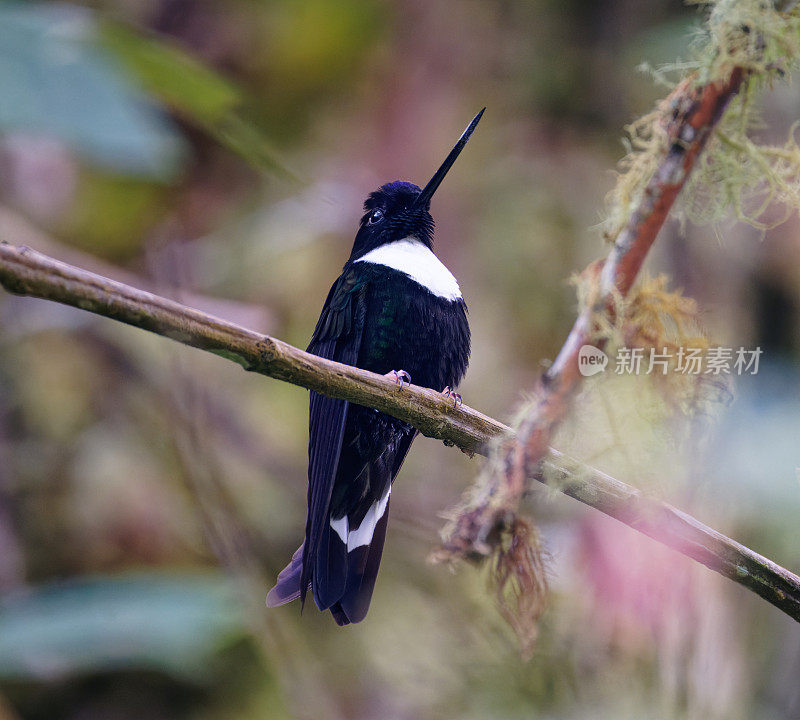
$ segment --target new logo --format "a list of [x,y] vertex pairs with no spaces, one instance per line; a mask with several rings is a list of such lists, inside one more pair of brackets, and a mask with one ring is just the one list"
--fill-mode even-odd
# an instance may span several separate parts
[[588,377],[604,371],[608,363],[608,357],[604,352],[593,346],[589,345],[584,345],[579,349],[578,360],[578,369],[583,376]]

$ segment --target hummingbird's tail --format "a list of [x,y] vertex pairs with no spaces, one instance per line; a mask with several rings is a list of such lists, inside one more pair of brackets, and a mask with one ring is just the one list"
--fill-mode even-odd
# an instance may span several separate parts
[[392,484],[415,437],[417,431],[398,420],[355,406],[350,415],[353,426],[350,438],[344,437],[343,448],[336,461],[336,479],[340,481],[335,515],[330,500],[318,503],[310,501],[306,539],[282,572],[267,598],[267,605],[273,607],[303,596],[311,589],[315,603],[320,610],[330,610],[338,625],[361,622],[367,614],[380,565],[387,528]]
[[363,519],[359,527],[351,530],[345,524],[344,537],[339,535],[340,530],[331,529],[318,554],[313,591],[315,600],[320,609],[329,609],[337,624],[345,625],[362,621],[366,615],[369,608],[380,564],[385,538],[389,512],[389,494],[391,487],[389,483],[385,492],[385,498],[373,505],[374,510]]
[[[388,519],[388,493],[380,515],[375,514],[367,520],[371,535],[367,543],[355,546],[359,541],[358,530],[365,531],[366,526],[355,530],[350,546],[328,525],[317,558],[316,585],[313,589],[316,603],[320,609],[329,609],[338,625],[344,625],[361,621],[367,615],[381,559]],[[275,586],[268,592],[265,605],[272,608],[285,604],[299,598],[303,561],[304,543],[294,554],[290,562],[279,574]],[[350,535],[345,531],[346,538]]]

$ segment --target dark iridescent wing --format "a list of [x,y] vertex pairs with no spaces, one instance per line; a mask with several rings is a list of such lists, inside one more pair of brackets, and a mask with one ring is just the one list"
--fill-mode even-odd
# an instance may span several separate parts
[[[339,459],[349,403],[312,392],[310,405],[308,489],[308,515],[299,594],[304,601],[313,570],[313,564],[322,543],[326,543],[330,530],[328,511]],[[331,289],[307,351],[321,357],[352,365],[356,364],[360,349],[366,310],[365,292],[367,286],[355,268],[350,267],[343,272]]]

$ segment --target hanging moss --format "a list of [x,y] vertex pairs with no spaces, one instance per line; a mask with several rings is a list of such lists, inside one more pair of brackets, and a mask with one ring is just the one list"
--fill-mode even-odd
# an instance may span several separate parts
[[[753,132],[763,128],[757,105],[758,94],[776,82],[787,83],[800,58],[800,12],[794,3],[773,3],[766,0],[717,0],[698,4],[706,8],[708,22],[693,43],[694,59],[690,62],[668,65],[653,71],[655,80],[673,87],[722,81],[737,67],[745,70],[747,77],[737,98],[733,100],[704,153],[698,161],[675,210],[676,215],[698,223],[714,223],[731,215],[761,230],[783,222],[800,208],[800,149],[795,138],[796,125],[790,129],[786,143],[780,146],[762,145],[753,139]],[[647,183],[668,147],[667,125],[673,111],[669,96],[651,112],[626,126],[626,156],[619,162],[617,183],[607,197],[608,211],[603,227],[605,237],[612,242],[628,221]]]

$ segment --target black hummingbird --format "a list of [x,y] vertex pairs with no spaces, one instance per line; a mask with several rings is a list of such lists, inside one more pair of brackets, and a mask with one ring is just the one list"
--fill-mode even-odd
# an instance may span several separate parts
[[[434,221],[430,213],[431,198],[478,124],[485,108],[476,115],[425,189],[404,181],[390,182],[369,195],[349,259],[329,292],[308,349],[312,354],[394,377],[402,389],[404,380],[440,390],[460,401],[455,391],[467,368],[470,352],[470,335],[466,306],[456,279],[432,252]],[[368,610],[381,557],[386,531],[391,487],[417,433],[411,425],[375,410],[311,392],[309,433],[308,506],[305,539],[267,596],[267,606],[274,607],[300,597],[303,603],[310,587],[319,610],[329,609],[339,626],[363,620]]]

